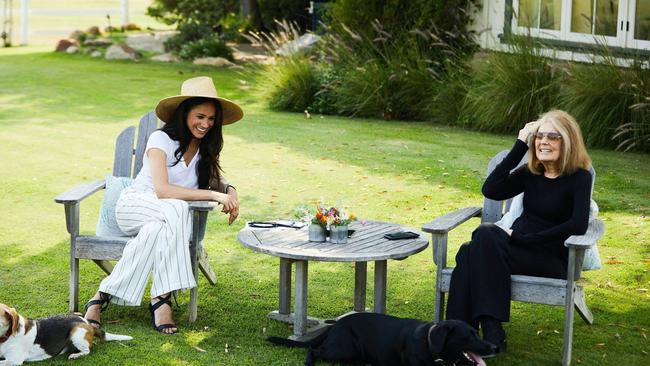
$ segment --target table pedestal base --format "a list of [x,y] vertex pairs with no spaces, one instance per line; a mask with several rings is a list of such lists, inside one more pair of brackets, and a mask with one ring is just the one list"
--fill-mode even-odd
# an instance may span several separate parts
[[[284,258],[280,258],[279,279],[279,310],[269,313],[270,318],[292,324],[294,325],[294,332],[290,339],[303,341],[313,338],[319,331],[327,326],[321,319],[307,316],[308,274],[308,261],[300,260],[291,260]],[[379,260],[375,262],[374,275],[374,313],[386,313],[386,305],[387,260]],[[338,319],[351,313],[367,311],[365,305],[367,274],[367,262],[355,262],[354,310],[335,318]],[[296,265],[294,285],[295,290],[294,307],[294,314],[290,310],[292,262]]]

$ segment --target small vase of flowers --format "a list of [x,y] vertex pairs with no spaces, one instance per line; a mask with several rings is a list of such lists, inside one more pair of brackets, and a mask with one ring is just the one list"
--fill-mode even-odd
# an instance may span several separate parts
[[348,226],[355,218],[354,214],[348,212],[343,208],[333,206],[329,208],[323,204],[318,204],[315,211],[313,211],[306,207],[302,206],[296,209],[295,216],[309,223],[308,234],[309,232],[309,241],[318,242],[324,242],[329,234],[330,242],[335,244],[347,242],[348,234]]

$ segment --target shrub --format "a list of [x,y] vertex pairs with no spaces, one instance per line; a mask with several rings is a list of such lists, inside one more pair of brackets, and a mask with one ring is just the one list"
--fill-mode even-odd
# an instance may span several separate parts
[[191,60],[202,57],[223,57],[232,61],[233,57],[231,49],[221,40],[215,36],[211,37],[203,38],[196,41],[190,42],[183,45],[178,53],[179,57],[184,60]]
[[179,32],[175,35],[166,40],[164,44],[166,51],[178,54],[184,45],[197,41],[207,36],[213,36],[212,28],[206,25],[194,22],[182,23],[178,28]]
[[537,43],[530,37],[523,37],[513,42],[511,53],[491,52],[488,57],[487,61],[479,63],[472,72],[472,79],[465,100],[461,117],[462,122],[469,126],[480,130],[505,133],[512,133],[518,131],[525,123],[537,119],[540,114],[548,110],[555,104],[558,92],[557,73],[551,60],[542,56]]
[[476,9],[480,1],[475,0],[403,0],[381,1],[353,0],[337,0],[330,5],[328,13],[329,24],[337,34],[341,34],[345,32],[343,25],[368,38],[376,33],[373,24],[375,20],[382,24],[384,30],[396,37],[401,34],[408,38],[408,30],[417,29],[429,29],[433,24],[437,27],[439,35],[445,43],[456,49],[466,52],[476,48],[476,44],[470,40],[473,34],[469,27],[472,22],[472,16],[471,9]]
[[590,146],[609,147],[618,147],[622,149],[649,150],[647,138],[650,134],[650,112],[647,108],[645,96],[650,95],[650,71],[644,70],[637,64],[629,68],[624,68],[617,65],[616,60],[606,48],[600,53],[606,55],[599,63],[591,64],[571,64],[567,69],[566,81],[563,85],[561,92],[562,106],[579,121],[587,142]]
[[338,86],[334,89],[336,109],[341,113],[354,116],[360,116],[424,120],[435,114],[433,100],[438,96],[440,83],[444,80],[449,66],[455,62],[462,62],[465,55],[456,51],[438,36],[435,29],[427,30],[413,30],[407,33],[409,37],[402,35],[394,37],[377,21],[373,21],[373,28],[375,33],[369,36],[358,33],[342,25],[345,35],[333,33],[327,36],[322,49],[333,62],[341,76]]
[[152,4],[147,9],[147,15],[159,20],[169,25],[177,24],[179,27],[186,23],[195,23],[212,27],[217,25],[221,19],[225,17],[228,13],[239,11],[239,1],[235,0],[153,0]]
[[321,86],[317,76],[316,70],[309,60],[303,57],[296,56],[290,57],[280,58],[275,65],[271,65],[264,69],[260,79],[258,93],[267,100],[269,107],[274,110],[301,112],[308,109],[315,100],[315,95],[319,90]]

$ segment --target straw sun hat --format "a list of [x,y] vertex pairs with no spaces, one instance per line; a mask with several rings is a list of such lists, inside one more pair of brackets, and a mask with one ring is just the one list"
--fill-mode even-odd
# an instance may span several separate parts
[[223,113],[223,125],[234,123],[243,117],[243,112],[240,106],[229,100],[217,96],[217,92],[212,79],[210,77],[202,76],[189,79],[183,82],[180,95],[165,98],[160,100],[155,110],[155,112],[159,119],[167,123],[171,121],[174,113],[178,106],[184,101],[193,97],[202,97],[214,99],[219,101],[221,105]]

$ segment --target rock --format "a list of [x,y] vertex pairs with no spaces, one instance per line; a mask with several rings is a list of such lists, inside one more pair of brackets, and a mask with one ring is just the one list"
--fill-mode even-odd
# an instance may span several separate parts
[[75,40],[67,39],[63,39],[58,42],[58,43],[55,49],[56,52],[65,52],[68,48],[72,46],[77,46],[78,48],[78,44]]
[[141,34],[135,34],[127,36],[126,43],[129,46],[135,49],[142,51],[146,51],[158,53],[164,53],[164,46],[162,41],[156,39],[154,35],[147,33]]
[[233,54],[233,58],[236,62],[240,63],[251,62],[264,65],[271,65],[276,63],[273,57],[261,54],[251,54],[246,52],[236,51]]
[[234,66],[234,64],[228,60],[224,58],[220,57],[206,57],[204,58],[198,58],[193,61],[193,64],[200,65],[207,65],[217,67],[229,67]]
[[126,44],[133,48],[137,50],[144,51],[159,53],[165,52],[164,45],[165,41],[173,36],[178,32],[175,31],[171,31],[167,32],[145,33],[136,34],[132,34],[127,36]]
[[244,66],[240,65],[233,64],[233,65],[228,67],[228,69],[241,71],[245,70]]
[[312,48],[314,44],[315,44],[320,40],[320,36],[316,35],[312,33],[305,33],[298,38],[288,42],[276,50],[276,53],[282,56],[289,56],[301,52],[305,52]]
[[76,46],[72,45],[73,46],[68,47],[65,52],[69,54],[73,54],[78,52],[79,50],[80,49]]
[[68,38],[71,39],[78,41],[76,42],[81,42],[82,40],[86,38],[86,33],[80,30],[75,30],[70,34]]
[[137,24],[133,23],[130,23],[123,25],[122,28],[127,31],[140,31],[141,29]]
[[166,53],[158,55],[151,57],[152,62],[153,61],[162,62],[177,62],[179,61],[178,57],[174,55],[171,53]]
[[137,60],[140,56],[137,51],[126,45],[122,44],[112,45],[107,49],[105,56],[106,60],[117,60],[124,59]]
[[95,26],[91,26],[91,27],[87,29],[86,33],[88,33],[96,36],[100,36],[101,34],[99,27]]
[[104,47],[109,46],[113,44],[113,41],[107,38],[99,38],[95,39],[90,39],[83,42],[83,46],[92,47]]
[[102,57],[102,52],[97,50],[93,51],[90,55],[91,57],[96,58]]

